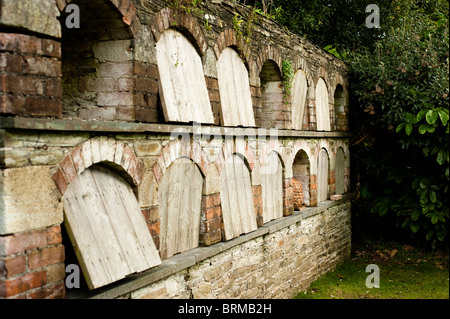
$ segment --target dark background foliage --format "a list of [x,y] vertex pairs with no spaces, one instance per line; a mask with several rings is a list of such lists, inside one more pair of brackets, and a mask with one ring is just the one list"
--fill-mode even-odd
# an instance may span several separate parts
[[240,2],[253,7],[259,13],[271,18],[345,61],[349,66],[351,130],[354,134],[351,144],[352,188],[356,195],[352,213],[354,235],[359,238],[380,237],[398,240],[412,239],[433,247],[446,242],[449,216],[448,190],[449,178],[449,34],[449,0],[380,0],[376,3],[380,10],[380,28],[366,28],[365,21],[367,16],[366,7],[374,0],[249,0]]

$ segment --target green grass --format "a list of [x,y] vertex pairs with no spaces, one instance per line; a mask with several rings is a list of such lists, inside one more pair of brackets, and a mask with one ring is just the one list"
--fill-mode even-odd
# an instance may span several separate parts
[[[370,245],[355,250],[352,254],[350,260],[337,266],[335,270],[328,273],[312,283],[306,291],[300,292],[293,298],[297,299],[449,299],[449,281],[448,254],[424,252],[407,245],[402,247],[397,244],[381,244],[385,247],[378,247]],[[380,272],[380,288],[366,288],[366,278],[370,275],[364,271],[369,263],[378,265]]]

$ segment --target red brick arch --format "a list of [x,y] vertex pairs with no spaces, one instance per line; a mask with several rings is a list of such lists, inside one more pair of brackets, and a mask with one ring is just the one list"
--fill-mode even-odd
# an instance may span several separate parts
[[126,144],[117,141],[111,138],[101,137],[91,139],[82,143],[76,147],[61,161],[58,169],[52,178],[55,182],[61,194],[63,196],[69,184],[74,181],[76,177],[86,169],[95,164],[103,162],[107,162],[112,163],[122,168],[123,172],[127,174],[128,180],[136,186],[140,185],[144,171],[144,166],[141,160],[135,154],[134,150]]
[[242,36],[239,40],[234,29],[226,29],[225,31],[221,32],[215,43],[214,47],[214,51],[217,59],[218,59],[223,50],[228,47],[233,46],[237,48],[237,50],[248,65],[250,65],[251,53],[251,49],[249,45],[242,39]]
[[257,69],[259,74],[261,71],[265,62],[268,60],[273,60],[277,65],[280,71],[281,74],[282,70],[282,57],[279,51],[274,47],[269,45],[264,45],[261,49],[259,54],[256,60]]
[[187,33],[187,35],[195,40],[194,46],[199,52],[201,56],[205,55],[208,47],[205,35],[200,25],[192,15],[187,13],[182,10],[178,10],[167,7],[159,11],[151,21],[150,24],[151,29],[157,43],[165,30],[169,28],[173,28],[181,31]]
[[[136,13],[136,9],[134,5],[131,0],[100,0],[103,1],[107,1],[114,5],[121,14],[123,22],[130,27],[131,32],[135,37],[139,31],[141,27],[140,21]],[[63,11],[67,5],[71,3],[74,0],[56,0],[57,5],[60,11]]]
[[191,159],[199,168],[204,177],[206,176],[210,164],[208,159],[206,155],[203,151],[199,143],[195,141],[191,143],[190,139],[182,140],[173,140],[164,146],[161,152],[152,168],[155,179],[158,184],[161,178],[170,165],[177,159],[183,157]]

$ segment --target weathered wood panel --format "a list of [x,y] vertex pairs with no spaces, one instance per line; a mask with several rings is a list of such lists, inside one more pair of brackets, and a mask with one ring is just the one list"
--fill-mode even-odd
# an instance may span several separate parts
[[218,81],[221,100],[223,126],[247,126],[254,127],[255,123],[250,89],[248,72],[242,60],[239,56],[236,51],[230,48],[225,48],[222,52],[217,62]]
[[270,152],[266,159],[263,167],[261,171],[262,177],[262,186],[263,208],[263,222],[265,223],[283,216],[283,197],[282,174],[282,166],[277,154],[274,152]]
[[328,90],[324,80],[320,78],[317,84],[315,94],[316,111],[317,131],[331,131],[330,118],[329,102],[328,95]]
[[317,185],[317,196],[318,202],[324,201],[327,200],[328,194],[328,156],[327,151],[323,149],[319,151],[318,162]]
[[250,173],[242,158],[236,155],[232,155],[226,161],[220,176],[220,192],[222,207],[222,212],[224,227],[225,241],[257,229],[256,219],[253,202],[251,187]]
[[172,29],[167,29],[162,35],[156,46],[157,57],[158,65],[160,93],[162,107],[166,121],[171,122],[185,122],[214,123],[213,116],[206,84],[203,72],[202,63],[201,59],[194,47],[184,35]]
[[88,285],[90,289],[97,288],[121,279],[130,274],[142,271],[160,264],[161,261],[133,191],[128,183],[120,177],[106,168],[99,166],[92,166],[81,173],[69,186],[63,197],[65,217],[65,224],[86,278]]
[[307,81],[305,73],[303,70],[298,70],[295,74],[293,81],[292,88],[292,129],[298,130],[302,130],[303,126],[304,113],[306,101],[307,91]]
[[336,188],[336,194],[343,194],[345,191],[345,156],[343,151],[341,147],[337,150],[336,157],[335,168]]
[[172,163],[162,177],[160,181],[158,193],[159,199],[160,225],[160,249],[162,258],[167,258],[177,253],[189,250],[199,246],[199,232],[202,194],[203,178],[197,166],[190,160],[186,158],[179,158]]

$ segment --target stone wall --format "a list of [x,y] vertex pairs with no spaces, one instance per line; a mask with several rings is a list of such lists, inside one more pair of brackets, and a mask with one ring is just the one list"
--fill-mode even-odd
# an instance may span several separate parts
[[[68,29],[65,25],[67,0],[0,0],[0,298],[58,298],[66,296],[64,268],[73,252],[69,239],[65,237],[63,197],[66,189],[81,172],[93,165],[103,165],[122,176],[132,187],[155,244],[159,249],[160,221],[158,191],[159,181],[171,164],[180,157],[190,158],[198,167],[203,178],[199,247],[164,260],[162,265],[90,293],[102,297],[229,297],[288,298],[348,255],[350,242],[349,200],[317,202],[317,168],[319,151],[325,149],[328,155],[327,199],[336,191],[335,169],[336,153],[341,148],[344,154],[344,189],[349,193],[348,96],[345,64],[316,46],[282,28],[274,22],[233,1],[213,1],[185,9],[171,5],[162,0],[73,0],[80,6],[81,29]],[[157,59],[155,46],[162,33],[169,28],[177,30],[191,42],[201,58],[214,124],[205,126],[167,123],[162,109]],[[254,215],[258,226],[258,230],[224,242],[220,179],[220,174],[227,159],[234,154],[242,156],[250,173]],[[238,52],[248,72],[255,127],[224,127],[216,63],[222,51],[229,46]],[[261,170],[268,154],[273,151],[278,154],[282,165],[283,218],[263,224],[263,196]],[[301,69],[306,73],[307,89],[302,130],[292,130],[292,96],[285,94],[282,70],[283,61],[291,61],[294,71]],[[329,132],[316,132],[315,84],[322,78],[327,85],[331,127]],[[297,173],[303,185],[306,209],[294,212],[291,180]],[[235,17],[242,18],[248,28],[242,30],[233,22]],[[235,279],[228,282],[225,273]],[[295,270],[296,276],[287,278]]]

